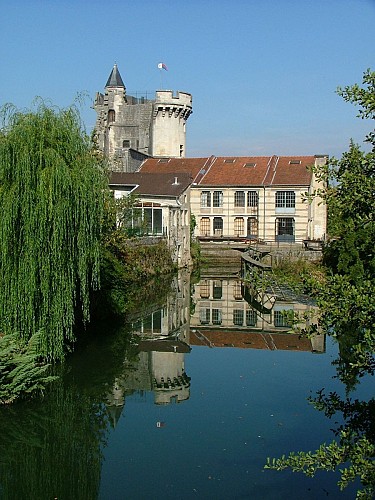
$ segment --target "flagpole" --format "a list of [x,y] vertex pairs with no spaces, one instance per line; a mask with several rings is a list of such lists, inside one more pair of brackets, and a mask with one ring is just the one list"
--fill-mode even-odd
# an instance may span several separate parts
[[163,69],[167,71],[169,71],[168,70],[167,66],[163,63],[158,63],[158,68],[160,72],[160,77],[161,91],[163,88],[163,84],[162,75]]

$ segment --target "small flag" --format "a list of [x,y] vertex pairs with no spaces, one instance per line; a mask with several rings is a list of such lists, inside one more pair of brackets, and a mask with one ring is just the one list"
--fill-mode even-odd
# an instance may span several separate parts
[[158,69],[163,69],[167,71],[168,71],[168,69],[166,65],[167,64],[162,63],[158,63]]

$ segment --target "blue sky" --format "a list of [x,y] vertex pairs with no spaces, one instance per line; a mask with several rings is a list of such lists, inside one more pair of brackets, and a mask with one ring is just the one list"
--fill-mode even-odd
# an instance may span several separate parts
[[[193,94],[193,112],[187,124],[187,156],[226,155],[293,155],[326,154],[338,156],[347,149],[351,137],[360,144],[372,125],[355,117],[357,110],[334,93],[338,85],[345,86],[361,81],[363,73],[369,66],[375,71],[375,0],[108,0],[101,2],[94,0],[0,0],[2,23],[0,34],[1,75],[0,82],[0,103],[11,102],[20,108],[29,107],[37,95],[61,107],[70,106],[78,93],[86,93],[87,97],[82,106],[82,117],[89,132],[95,124],[95,113],[90,107],[97,91],[102,91],[113,65],[117,63],[128,91],[155,91],[161,87],[189,92]],[[157,64],[162,61],[168,66],[161,79]]]

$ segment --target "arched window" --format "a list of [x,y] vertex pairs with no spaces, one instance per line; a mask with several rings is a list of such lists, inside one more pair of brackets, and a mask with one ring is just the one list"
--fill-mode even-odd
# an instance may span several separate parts
[[221,217],[214,217],[213,220],[213,231],[215,236],[222,236],[223,234],[223,218]]
[[234,220],[234,232],[237,237],[243,236],[244,232],[244,219],[241,217],[236,217]]
[[249,217],[247,221],[247,236],[250,238],[258,238],[258,220],[254,217]]
[[202,217],[200,220],[200,232],[201,236],[206,236],[210,235],[210,218],[208,217]]

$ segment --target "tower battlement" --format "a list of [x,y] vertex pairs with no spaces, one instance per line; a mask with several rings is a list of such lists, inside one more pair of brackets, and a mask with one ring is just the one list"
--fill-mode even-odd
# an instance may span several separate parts
[[193,107],[192,106],[192,95],[188,93],[179,91],[175,93],[170,90],[160,90],[156,92],[156,98],[155,103],[159,104],[160,103],[164,104],[170,103]]
[[185,157],[186,141],[186,122],[192,112],[192,95],[186,92],[166,90],[159,90],[155,92],[155,99],[133,97],[126,94],[126,88],[116,65],[115,65],[107,81],[104,94],[98,92],[94,102],[94,108],[97,113],[97,117],[95,129],[99,147],[112,161],[114,170],[130,171],[134,169],[129,164],[129,149],[134,150],[141,154],[156,157]]

